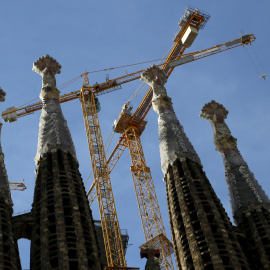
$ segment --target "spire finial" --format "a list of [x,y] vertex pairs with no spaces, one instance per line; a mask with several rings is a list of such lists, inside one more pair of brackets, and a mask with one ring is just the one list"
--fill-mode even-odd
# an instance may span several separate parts
[[253,174],[249,169],[247,164],[244,160],[239,151],[237,145],[237,140],[232,136],[230,131],[224,120],[226,119],[228,112],[224,107],[224,106],[212,100],[210,103],[205,104],[201,111],[200,116],[210,122],[213,128],[214,134],[214,142],[216,146],[216,150],[220,152],[223,158],[225,170],[225,178],[228,186],[232,210],[235,221],[236,224],[241,222],[242,214],[247,213],[255,208],[263,206],[270,208],[270,203],[269,199],[255,178]]
[[55,59],[48,55],[44,55],[34,62],[32,70],[42,76],[42,90],[40,94],[40,97],[44,103],[46,98],[53,98],[57,99],[59,96],[59,91],[56,87],[56,82],[55,75],[61,73],[61,66]]

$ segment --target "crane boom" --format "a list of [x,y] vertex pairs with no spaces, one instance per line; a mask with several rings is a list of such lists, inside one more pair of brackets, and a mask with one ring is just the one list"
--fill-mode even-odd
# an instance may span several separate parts
[[[116,132],[122,134],[117,144],[109,157],[107,161],[110,166],[110,172],[113,169],[123,152],[123,145],[125,145],[125,130],[129,125],[133,125],[137,126],[140,133],[142,133],[144,129],[147,122],[144,119],[151,106],[152,89],[150,87],[145,96],[133,116],[131,114],[129,111],[122,110],[117,120],[114,128]],[[222,52],[226,51],[230,49],[249,44],[255,40],[254,34],[249,34],[237,39],[224,43],[217,45],[207,49],[184,55],[179,59],[175,61],[168,62],[168,67],[173,67],[181,65],[213,55]],[[90,193],[91,189],[87,192]]]
[[[171,60],[157,66],[163,66],[165,70],[165,68],[169,68],[169,72],[172,72],[173,68],[177,66],[181,65],[197,60],[237,47],[249,44],[255,40],[254,34],[250,34],[238,39],[221,44],[215,46],[201,51],[193,52],[195,53],[183,54],[180,58]],[[100,95],[120,89],[122,84],[139,79],[141,74],[144,70],[139,70],[139,71],[110,80],[103,83],[97,84],[92,86],[93,92],[96,96]],[[5,122],[12,122],[17,120],[17,118],[31,114],[37,111],[42,109],[42,102],[37,102],[37,103],[22,107],[18,108],[13,107],[5,109],[7,111],[2,112],[2,116]],[[133,121],[135,125],[141,124],[147,113],[151,107],[151,90],[148,90],[147,94],[134,114],[132,121]],[[79,99],[80,95],[80,90],[69,93],[60,96],[60,103],[64,103],[75,99]],[[84,73],[79,76],[83,77],[89,73]]]
[[[246,35],[240,38],[221,44],[215,46],[204,50],[184,55],[180,58],[182,50],[176,60],[173,55],[170,54],[161,68],[167,72],[169,77],[175,67],[181,65],[197,60],[231,49],[240,46],[251,44],[255,39],[254,34],[249,34],[251,35]],[[151,101],[152,99],[152,88],[150,87],[139,106],[138,107],[133,116],[130,120],[130,124],[133,125],[138,126],[142,124],[146,116],[152,105]]]

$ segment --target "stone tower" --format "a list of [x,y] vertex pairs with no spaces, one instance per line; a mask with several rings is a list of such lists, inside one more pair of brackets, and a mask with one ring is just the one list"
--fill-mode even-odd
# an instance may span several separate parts
[[[12,221],[13,205],[10,192],[9,183],[4,161],[4,153],[3,155],[1,144],[0,145],[0,269],[12,270],[16,270],[21,269],[21,265],[18,250],[17,239],[15,238],[13,222]],[[0,102],[4,102],[6,93],[0,88]],[[0,123],[0,135],[1,133],[2,123]]]
[[202,270],[218,269],[221,270],[239,270],[250,269],[233,229],[233,227],[226,213],[214,191],[202,168],[199,157],[187,137],[173,110],[171,99],[167,95],[164,85],[167,80],[167,75],[163,71],[153,65],[142,74],[141,79],[152,87],[153,91],[153,97],[152,102],[153,108],[159,115],[158,122],[160,146],[161,165],[165,177],[167,197],[171,230],[175,253],[178,269],[185,270],[189,269]]
[[32,212],[34,221],[34,225],[32,229],[31,244],[31,270],[44,269],[87,270],[85,269],[98,270],[102,269],[94,226],[91,212],[86,195],[84,186],[78,168],[75,150],[69,130],[66,121],[63,116],[59,102],[59,91],[56,86],[55,74],[59,74],[61,67],[56,60],[46,55],[37,60],[33,66],[33,70],[42,76],[42,88],[40,96],[43,103],[43,107],[40,119],[38,145],[37,155],[35,159],[37,166],[37,171]]
[[224,120],[226,119],[228,112],[222,105],[212,100],[202,108],[200,116],[204,118],[210,122],[213,128],[214,134],[214,142],[216,146],[216,150],[220,152],[223,159],[225,170],[225,177],[229,191],[231,205],[233,216],[235,223],[244,235],[243,245],[247,256],[253,269],[270,269],[270,201],[251,171],[241,155],[237,147],[237,140],[232,136],[230,131]]

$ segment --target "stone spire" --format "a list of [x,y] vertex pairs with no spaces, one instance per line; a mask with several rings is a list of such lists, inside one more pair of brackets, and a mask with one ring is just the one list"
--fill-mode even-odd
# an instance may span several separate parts
[[152,100],[153,108],[159,115],[158,121],[159,129],[160,151],[162,166],[166,188],[169,217],[175,256],[178,269],[193,269],[198,270],[217,269],[221,270],[232,269],[250,269],[242,251],[232,226],[226,213],[215,193],[200,164],[200,160],[193,147],[186,135],[173,110],[171,99],[167,95],[164,85],[167,79],[166,73],[154,66],[142,73],[142,80],[150,85],[153,89],[153,98]]
[[33,65],[33,70],[42,76],[42,89],[40,94],[40,98],[43,103],[43,107],[40,119],[39,130],[38,144],[38,148],[37,153],[35,159],[36,165],[40,158],[44,156],[48,152],[52,152],[60,149],[65,152],[69,152],[77,161],[76,154],[74,145],[68,128],[67,123],[62,113],[61,108],[59,104],[59,91],[56,86],[56,82],[55,75],[61,73],[61,65],[54,59],[48,55],[45,55],[37,60]]
[[188,158],[200,164],[200,160],[198,156],[191,143],[187,137],[182,126],[178,120],[173,109],[171,98],[167,96],[166,90],[164,85],[167,81],[167,76],[165,72],[157,67],[154,65],[143,72],[141,76],[141,80],[151,86],[153,90],[153,98],[152,100],[153,110],[158,113],[159,117],[158,119],[159,133],[160,149],[161,163],[161,167],[164,174],[166,174],[169,165],[173,163],[177,158]]
[[[2,150],[1,141],[0,142],[0,196],[3,197],[7,204],[13,205],[12,201],[11,196],[8,178],[5,166],[4,159],[4,155]],[[0,102],[1,102],[5,101],[5,97],[6,93],[3,91],[1,87],[0,88]],[[0,137],[1,135],[2,123],[0,123]]]
[[59,92],[56,87],[55,74],[60,73],[61,66],[54,59],[46,55],[37,60],[34,64],[33,70],[42,75],[43,81],[40,97],[43,103],[43,107],[40,122],[38,149],[36,157],[37,169],[33,204],[32,205],[33,226],[31,234],[31,257],[30,266],[31,270],[45,270],[49,269],[56,270],[64,269],[67,270],[99,270],[103,269],[99,255],[99,248],[92,215],[81,176],[79,170],[74,147],[71,136],[59,104]]
[[255,208],[259,208],[263,206],[270,209],[270,201],[262,188],[256,179],[241,155],[237,147],[237,140],[232,136],[230,131],[224,120],[226,119],[228,112],[222,105],[214,101],[211,101],[202,108],[200,116],[210,122],[213,128],[214,134],[214,142],[216,146],[216,150],[220,152],[223,158],[226,181],[228,186],[231,205],[235,222],[237,224],[241,222],[243,213],[249,216],[249,212]]

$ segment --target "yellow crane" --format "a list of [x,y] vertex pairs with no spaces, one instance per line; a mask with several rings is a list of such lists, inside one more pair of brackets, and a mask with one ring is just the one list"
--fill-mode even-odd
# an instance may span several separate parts
[[[122,135],[112,153],[108,159],[108,166],[111,172],[127,146],[130,153],[132,165],[131,170],[133,181],[145,237],[146,244],[150,244],[161,250],[161,266],[165,269],[173,269],[171,258],[169,256],[172,252],[172,247],[169,241],[166,237],[158,203],[150,170],[146,163],[141,142],[140,137],[145,128],[146,122],[144,119],[151,107],[152,94],[152,90],[150,87],[135,113],[132,115],[129,109],[129,103],[125,104],[118,118],[114,124],[114,130]],[[173,59],[174,53],[170,54],[161,68],[166,70],[168,75],[170,75],[175,66],[184,64],[193,61],[242,45],[249,44],[256,39],[251,35],[247,35],[238,39],[225,43],[216,46],[202,51],[190,54],[177,60]],[[94,201],[95,195],[94,185],[92,185],[88,193],[90,204]]]
[[[119,141],[107,163],[101,134],[97,114],[96,96],[119,89],[122,84],[140,78],[141,70],[112,80],[107,80],[103,83],[90,86],[86,72],[79,77],[84,77],[84,81],[82,89],[60,97],[60,103],[75,99],[80,98],[82,106],[92,164],[94,174],[95,192],[97,195],[100,212],[106,252],[107,256],[108,266],[117,268],[122,267],[126,268],[118,221],[115,206],[109,175],[110,172],[127,146],[129,147],[132,161],[132,174],[146,240],[156,246],[161,247],[163,255],[162,261],[164,269],[173,269],[171,259],[167,260],[167,256],[171,253],[171,245],[166,237],[156,197],[150,170],[146,165],[140,140],[140,136],[145,128],[146,122],[144,119],[151,106],[151,89],[149,89],[145,97],[133,116],[123,110],[119,117],[127,117],[125,121],[118,119],[118,129],[121,130],[121,123],[125,124]],[[184,36],[187,40],[189,36],[184,34],[189,31],[196,36],[196,31],[191,30],[202,28],[209,16],[197,10],[188,9],[184,16],[180,22],[181,27],[175,39],[175,45],[166,60],[161,66],[170,74],[175,66],[196,60],[245,44],[251,43],[255,39],[253,35],[248,35],[239,39],[210,48],[193,54],[183,55],[184,50],[190,44],[190,40],[185,44]],[[42,108],[41,102],[35,104],[17,109],[13,107],[6,110],[2,115],[5,121],[11,122],[16,121],[18,117],[30,114]]]

